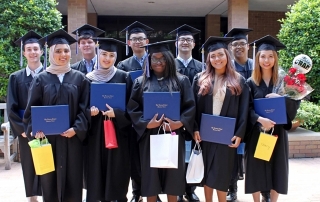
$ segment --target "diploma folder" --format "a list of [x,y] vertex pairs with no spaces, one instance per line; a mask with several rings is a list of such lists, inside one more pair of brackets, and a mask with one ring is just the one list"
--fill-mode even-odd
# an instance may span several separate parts
[[138,70],[134,71],[130,71],[129,73],[133,82],[134,82],[134,80],[140,76],[142,76],[143,72],[143,70]]
[[50,106],[31,106],[32,129],[33,136],[34,135],[35,135],[37,131],[41,131],[46,135],[59,135],[61,134],[70,128],[69,113],[69,106],[67,105],[54,105]]
[[127,110],[126,109],[126,84],[122,83],[91,83],[90,100],[90,106],[94,106],[103,111],[109,110],[106,106],[106,104],[113,108],[117,108],[122,110],[123,111]]
[[201,121],[200,130],[200,134],[201,140],[209,142],[211,142],[228,145],[232,144],[231,138],[232,139],[233,138],[235,129],[236,119],[234,118],[219,116],[206,114],[202,114]]
[[164,113],[164,116],[172,120],[180,120],[180,92],[144,92],[143,95],[143,116],[144,120],[151,120],[154,116],[154,115],[158,113],[158,120]]
[[255,113],[262,117],[267,118],[273,121],[277,124],[287,124],[287,119],[286,108],[285,97],[281,96],[283,97],[267,98],[254,99],[254,107]]

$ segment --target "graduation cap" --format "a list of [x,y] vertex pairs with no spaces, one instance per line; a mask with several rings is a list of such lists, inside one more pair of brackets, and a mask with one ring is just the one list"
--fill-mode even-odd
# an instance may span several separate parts
[[[101,49],[105,51],[112,52],[117,52],[118,46],[121,45],[125,45],[127,44],[123,42],[113,38],[95,38],[93,39],[97,40],[97,48],[98,49]],[[97,69],[99,69],[99,56],[100,58],[98,50],[97,51],[97,60],[98,62],[96,63],[97,65]]]
[[[78,39],[79,36],[97,37],[106,32],[98,28],[88,24],[86,24],[82,26],[73,31],[72,34],[76,35],[76,40],[78,41],[79,37]],[[76,44],[76,54],[78,54],[78,44]]]
[[[148,44],[144,46],[140,47],[141,48],[145,47],[149,55],[153,55],[151,54],[156,53],[167,51],[170,51],[169,44],[175,42],[175,40],[165,40],[167,41],[162,41],[149,44]],[[146,73],[147,77],[150,77],[149,66],[149,62],[147,58],[146,65]]]
[[[147,37],[147,32],[150,32],[154,30],[154,29],[144,24],[137,21],[135,21],[135,22],[131,24],[121,31],[120,32],[120,33],[125,32],[126,32],[126,42],[128,41],[128,37],[132,34],[137,33],[144,33]],[[127,44],[126,49],[126,54],[127,56],[129,52],[129,48]]]
[[[168,33],[168,35],[176,36],[176,41],[178,41],[178,39],[180,36],[191,35],[192,35],[192,36],[197,34],[201,32],[201,31],[197,29],[186,24],[183,25]],[[176,57],[178,54],[178,45],[176,48]]]
[[234,28],[230,30],[225,36],[226,37],[233,37],[235,41],[236,40],[245,39],[247,42],[247,34],[252,31],[253,31],[253,29],[247,28]]
[[42,36],[31,30],[14,42],[17,46],[20,46],[20,67],[24,66],[23,65],[23,56],[24,46],[27,44],[35,43],[39,43],[40,46],[40,44],[39,40]]
[[200,49],[202,54],[202,60],[203,70],[204,68],[204,51],[211,52],[217,50],[221,48],[228,49],[228,45],[233,39],[233,37],[222,37],[210,36],[201,47]]
[[45,53],[44,64],[44,68],[46,68],[47,62],[47,47],[50,47],[57,44],[66,44],[70,45],[76,42],[76,39],[75,39],[65,31],[62,29],[60,29],[40,39],[39,42],[45,46]]

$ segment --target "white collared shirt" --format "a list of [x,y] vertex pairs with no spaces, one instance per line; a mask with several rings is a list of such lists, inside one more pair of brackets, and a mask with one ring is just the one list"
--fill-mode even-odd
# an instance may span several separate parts
[[28,76],[32,75],[33,78],[34,76],[34,75],[38,74],[41,70],[43,68],[42,63],[39,67],[34,70],[34,73],[32,73],[32,71],[27,65],[26,70],[26,75]]
[[187,67],[191,60],[193,59],[192,56],[188,59],[186,60],[182,59],[178,54],[177,59],[182,62],[185,67]]

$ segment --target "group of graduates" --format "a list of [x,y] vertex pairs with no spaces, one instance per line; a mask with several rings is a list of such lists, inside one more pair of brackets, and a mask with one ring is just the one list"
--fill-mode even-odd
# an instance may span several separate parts
[[[205,63],[192,58],[192,50],[195,45],[194,36],[201,31],[185,24],[171,32],[177,39],[149,44],[148,32],[154,30],[139,22],[135,22],[122,30],[127,32],[127,43],[111,38],[98,37],[105,31],[86,24],[73,32],[77,36],[77,40],[62,29],[43,37],[31,31],[16,41],[21,48],[21,53],[27,60],[27,67],[10,74],[7,96],[7,109],[12,132],[19,140],[21,162],[25,185],[27,201],[37,201],[37,196],[42,196],[44,202],[82,202],[82,188],[87,189],[86,202],[127,201],[128,186],[131,176],[133,195],[131,202],[140,202],[144,196],[150,202],[161,201],[158,194],[167,194],[168,201],[200,201],[194,191],[197,185],[204,187],[206,201],[212,201],[213,191],[216,190],[219,201],[233,201],[237,199],[237,181],[242,174],[239,170],[242,166],[242,155],[237,155],[237,148],[241,142],[246,142],[245,163],[245,193],[252,193],[254,202],[260,201],[260,193],[264,192],[263,201],[277,201],[278,194],[287,194],[288,184],[288,141],[287,132],[299,106],[299,102],[286,97],[288,124],[279,124],[254,112],[253,99],[279,97],[273,88],[279,79],[277,50],[286,47],[276,39],[270,36],[266,36],[253,42],[258,47],[255,62],[248,58],[249,45],[246,34],[252,29],[233,28],[225,37],[210,36],[201,47],[208,54]],[[69,105],[70,128],[61,134],[46,136],[52,146],[55,167],[55,171],[39,176],[35,174],[31,152],[27,142],[34,138],[42,138],[45,134],[40,131],[32,135],[32,121],[31,106]],[[158,134],[159,127],[165,122],[167,127],[163,129],[169,132],[169,128],[179,136],[178,169],[150,168],[150,136]],[[151,120],[143,120],[143,92],[180,92],[180,120],[172,120],[161,114],[155,114]],[[201,140],[200,126],[202,113],[234,118],[236,119],[235,131],[230,146]],[[105,104],[108,110],[102,111],[95,106],[90,106],[90,82],[107,83],[126,83],[126,111]],[[186,184],[185,141],[201,142],[205,173],[200,185]],[[278,137],[270,162],[254,158],[254,153],[262,126],[267,131],[273,128]],[[115,128],[118,148],[108,150],[105,146],[105,137],[103,123],[104,119],[111,119]],[[118,48],[127,44],[131,47],[133,55],[115,65]],[[71,52],[70,45],[76,42],[84,60],[70,65]],[[40,58],[44,52],[42,48],[45,43],[49,48],[49,65],[42,65]],[[129,71],[143,70],[143,74],[132,81]],[[177,54],[176,59],[168,48],[170,43],[175,43]],[[23,117],[18,113],[24,109]]]

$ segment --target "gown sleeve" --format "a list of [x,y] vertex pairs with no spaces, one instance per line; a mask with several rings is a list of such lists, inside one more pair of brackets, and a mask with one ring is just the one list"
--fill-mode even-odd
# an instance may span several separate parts
[[200,130],[198,122],[197,122],[199,119],[197,109],[198,111],[198,93],[199,89],[198,84],[199,74],[197,74],[196,76],[195,74],[192,84],[192,92],[193,90],[192,94],[194,95],[195,101],[196,111],[195,119],[193,127],[193,131],[198,131]]

